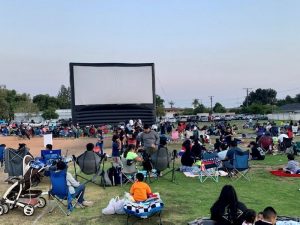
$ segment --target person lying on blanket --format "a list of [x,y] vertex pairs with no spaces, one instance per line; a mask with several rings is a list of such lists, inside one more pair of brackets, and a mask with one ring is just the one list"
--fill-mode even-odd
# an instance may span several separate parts
[[282,169],[286,172],[290,172],[292,174],[300,174],[300,169],[299,162],[295,161],[295,158],[293,154],[289,154],[287,155],[288,161],[288,163],[286,167]]
[[151,189],[147,183],[143,182],[144,178],[144,175],[141,173],[137,173],[136,176],[136,182],[132,185],[130,189],[130,193],[133,197],[136,202],[140,202],[144,201],[148,199],[149,196],[150,198],[152,194]]

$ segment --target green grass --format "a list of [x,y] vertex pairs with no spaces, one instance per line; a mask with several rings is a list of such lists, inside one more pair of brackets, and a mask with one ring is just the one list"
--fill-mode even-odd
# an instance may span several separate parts
[[[187,178],[182,173],[176,172],[176,184],[170,182],[171,176],[167,175],[166,179],[162,178],[150,185],[153,192],[159,192],[165,204],[165,208],[162,215],[164,225],[180,225],[199,217],[205,216],[209,216],[211,206],[218,197],[222,187],[226,184],[230,184],[234,186],[240,200],[245,203],[247,207],[261,212],[266,206],[273,206],[277,211],[279,215],[292,216],[300,216],[299,206],[300,192],[300,178],[283,178],[274,176],[269,173],[270,170],[279,168],[286,164],[287,160],[285,155],[267,155],[265,161],[251,161],[251,169],[250,171],[251,181],[242,180],[234,181],[226,177],[220,177],[218,184],[209,179],[204,183],[200,183],[199,178]],[[87,224],[110,225],[125,225],[126,215],[121,215],[105,216],[101,214],[101,210],[106,207],[110,199],[118,195],[123,196],[124,192],[129,190],[130,185],[104,188],[88,183],[86,191],[86,199],[94,201],[95,205],[92,207],[84,209],[75,209],[73,213],[68,217],[65,216],[57,209],[51,214],[46,213],[50,208],[38,209],[33,217],[27,217],[23,216],[22,211],[17,209],[1,217],[1,224],[36,224],[43,225],[50,224],[65,225],[70,224],[74,225]],[[49,190],[49,181],[46,177],[40,186],[44,190]],[[171,150],[180,148],[180,144],[173,144],[168,147]],[[151,225],[156,224],[156,219],[141,224]],[[253,130],[244,130],[240,129],[238,133],[249,132],[253,132]],[[106,170],[110,164],[106,163]],[[70,165],[70,172],[74,168]],[[179,166],[179,158],[176,165]],[[300,157],[297,157],[298,162]]]
[[[225,184],[230,184],[234,186],[238,194],[239,199],[247,205],[247,207],[260,211],[267,206],[272,206],[277,210],[279,215],[294,216],[300,216],[299,209],[299,197],[300,179],[296,178],[282,178],[271,175],[269,170],[278,168],[286,163],[286,156],[283,155],[267,156],[264,161],[251,162],[252,169],[250,173],[251,177],[251,182],[245,180],[233,181],[226,177],[220,177],[218,184],[209,179],[204,183],[200,183],[198,178],[188,178],[176,171],[176,184],[170,182],[170,175],[166,179],[162,178],[150,184],[153,192],[159,192],[165,204],[165,209],[163,213],[163,218],[164,224],[185,224],[189,221],[202,216],[209,216],[209,210],[214,201],[218,198],[220,191]],[[111,198],[118,195],[122,196],[124,192],[129,190],[130,184],[123,187],[108,187],[104,189],[91,183],[87,185],[86,198],[95,201],[94,207],[83,209],[75,209],[71,216],[65,217],[59,210],[55,210],[52,214],[45,213],[38,221],[39,224],[59,224],[63,225],[70,224],[97,224],[114,225],[125,224],[126,218],[124,215],[103,216],[100,209],[105,208]],[[24,217],[21,211],[17,209],[7,215],[3,216],[1,224],[18,224],[20,220],[25,224],[30,224],[42,213],[49,209],[43,210],[37,209],[34,217]],[[41,187],[47,188],[49,181],[45,178]],[[154,224],[156,219],[143,223],[144,224]]]

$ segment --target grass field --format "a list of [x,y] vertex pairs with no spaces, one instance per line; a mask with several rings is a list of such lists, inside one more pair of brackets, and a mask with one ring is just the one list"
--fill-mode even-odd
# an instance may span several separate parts
[[[188,178],[176,171],[176,184],[170,182],[171,177],[162,178],[151,184],[153,192],[159,192],[165,204],[165,209],[162,215],[163,224],[168,225],[174,224],[179,225],[184,224],[196,218],[204,216],[209,216],[209,210],[211,206],[217,198],[222,188],[225,184],[230,184],[234,186],[241,201],[245,203],[247,207],[259,211],[263,210],[266,206],[273,206],[277,211],[279,215],[292,216],[300,216],[299,200],[300,198],[300,178],[282,178],[274,176],[268,172],[272,169],[276,169],[286,164],[287,160],[285,155],[268,155],[264,161],[257,162],[251,161],[250,182],[245,180],[233,181],[229,178],[225,177],[220,177],[218,184],[209,179],[204,183],[200,183],[198,178]],[[64,225],[71,224],[75,225],[83,224],[118,225],[125,224],[127,216],[121,215],[105,216],[101,214],[101,210],[106,207],[110,199],[118,195],[122,196],[124,192],[129,190],[130,185],[114,187],[108,187],[104,189],[93,184],[87,184],[86,198],[95,202],[93,207],[82,209],[75,209],[69,217],[64,216],[57,208],[52,214],[48,213],[49,207],[42,209],[37,209],[34,216],[30,217],[25,217],[20,209],[13,210],[7,215],[1,216],[1,224],[41,224],[39,225],[54,224]],[[44,190],[49,190],[49,181],[46,177],[40,186]],[[135,224],[156,224],[156,217],[154,219]],[[178,145],[170,145],[169,149],[178,149]],[[177,159],[177,167],[179,164],[179,159]],[[108,162],[106,168],[109,168]],[[53,203],[47,201],[50,205]]]

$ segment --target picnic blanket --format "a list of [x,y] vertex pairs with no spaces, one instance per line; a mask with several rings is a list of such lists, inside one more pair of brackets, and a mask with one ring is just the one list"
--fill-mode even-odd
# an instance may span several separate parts
[[135,216],[141,218],[147,218],[155,214],[160,212],[164,207],[164,205],[161,199],[159,198],[152,198],[154,199],[149,199],[144,202],[132,202],[127,200],[124,205],[124,209],[127,214]]
[[285,171],[281,170],[273,170],[275,171],[271,171],[269,172],[276,176],[287,177],[295,177],[300,178],[300,174],[294,174],[286,173]]

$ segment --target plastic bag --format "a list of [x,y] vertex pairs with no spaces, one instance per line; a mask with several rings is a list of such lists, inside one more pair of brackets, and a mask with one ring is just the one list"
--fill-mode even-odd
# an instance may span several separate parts
[[115,198],[112,198],[109,202],[108,206],[106,208],[102,209],[102,214],[107,215],[111,215],[115,214],[115,209],[114,207],[116,200]]
[[115,200],[114,205],[114,209],[116,214],[125,214],[124,207],[125,200],[123,199],[118,198],[120,197],[116,197]]

